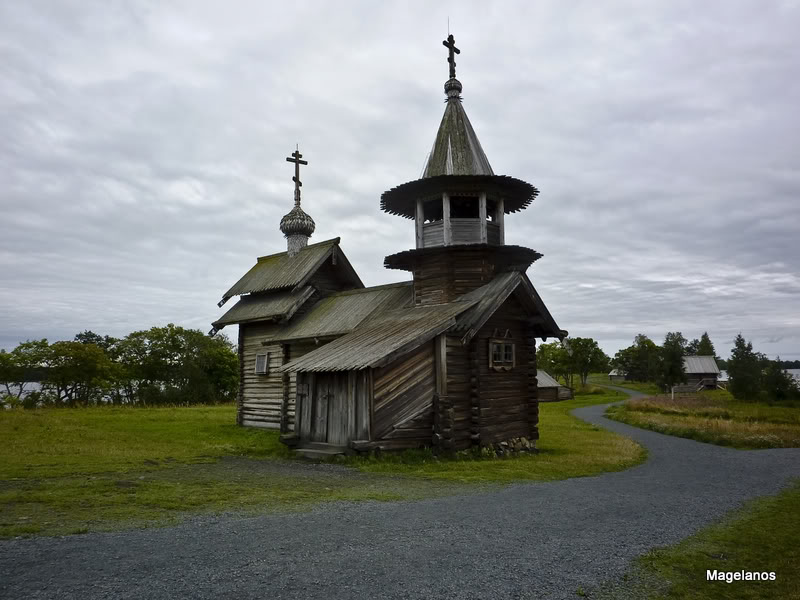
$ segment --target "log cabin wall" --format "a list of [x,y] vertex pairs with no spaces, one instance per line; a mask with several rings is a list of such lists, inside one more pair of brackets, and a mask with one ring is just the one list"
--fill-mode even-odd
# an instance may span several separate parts
[[425,256],[421,256],[413,270],[414,284],[414,297],[416,305],[436,304],[449,302],[487,283],[494,277],[495,271],[494,263],[483,249],[463,250],[456,252],[445,251]]
[[[517,437],[531,438],[531,427],[529,421],[529,372],[530,368],[528,344],[526,342],[526,328],[523,320],[525,313],[521,305],[512,296],[504,303],[481,329],[475,337],[479,375],[478,379],[480,426],[480,444],[485,446]],[[496,371],[489,367],[489,346],[497,331],[501,336],[508,330],[515,347],[515,366],[509,371]],[[534,365],[534,381],[536,373]]]
[[383,449],[395,449],[414,448],[431,445],[433,418],[433,397],[435,389],[434,346],[432,341],[388,366],[372,370],[373,390],[372,440]]
[[453,449],[460,450],[468,448],[471,444],[471,419],[472,415],[471,404],[470,365],[469,347],[463,345],[459,337],[453,336],[447,336],[446,340],[447,350],[447,394],[453,410]]
[[[264,345],[263,341],[274,336],[281,326],[274,323],[252,323],[240,325],[240,396],[237,420],[241,425],[293,431],[295,420],[296,374],[292,373],[287,377],[279,370],[282,364],[297,358],[319,347],[312,341],[302,341],[283,344],[277,342]],[[269,353],[268,374],[255,374],[256,354]],[[283,408],[286,407],[285,418],[281,418]]]
[[[277,343],[266,346],[261,343],[264,339],[273,335],[279,326],[273,323],[251,323],[240,325],[240,350],[241,354],[240,373],[241,399],[238,419],[241,425],[275,429],[279,429],[281,420],[281,406],[283,402],[283,377],[279,369],[283,362],[283,348]],[[256,354],[269,353],[268,374],[255,374]]]

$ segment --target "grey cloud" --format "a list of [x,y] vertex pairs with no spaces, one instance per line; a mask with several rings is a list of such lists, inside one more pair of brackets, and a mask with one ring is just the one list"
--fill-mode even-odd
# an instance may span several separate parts
[[0,146],[3,236],[0,240],[0,345],[8,347],[27,337],[70,337],[84,328],[115,334],[170,321],[204,329],[217,315],[218,296],[261,255],[285,249],[276,224],[291,205],[291,174],[283,159],[298,142],[310,163],[304,174],[304,206],[318,223],[314,241],[341,235],[344,249],[367,284],[401,280],[407,273],[382,269],[383,256],[413,245],[412,222],[379,212],[380,192],[418,176],[441,117],[446,62],[440,43],[448,14],[462,53],[457,60],[467,110],[495,171],[531,181],[543,193],[528,210],[508,217],[508,242],[533,246],[545,255],[529,273],[561,326],[575,334],[596,337],[611,354],[641,331],[658,340],[670,329],[694,338],[707,329],[723,354],[739,330],[769,353],[793,359],[800,350],[799,293],[800,172],[796,160],[800,97],[800,48],[794,41],[798,10],[794,4],[658,2],[635,7],[620,2],[574,6],[562,3],[459,4],[459,11],[423,3],[243,4],[138,2],[119,5],[8,3],[0,8]]

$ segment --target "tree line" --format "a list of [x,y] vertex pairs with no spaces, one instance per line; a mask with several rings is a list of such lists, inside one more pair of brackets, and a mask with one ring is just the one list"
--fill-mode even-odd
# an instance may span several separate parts
[[655,383],[666,389],[687,382],[684,363],[684,356],[713,356],[720,367],[727,369],[729,380],[729,389],[735,398],[753,401],[791,401],[800,400],[800,391],[794,378],[785,371],[781,359],[771,360],[761,353],[755,352],[751,342],[746,341],[741,334],[737,335],[730,357],[725,361],[717,357],[714,346],[706,331],[700,338],[689,341],[679,332],[667,332],[662,346],[658,345],[644,334],[637,334],[632,345],[617,352],[611,362],[613,366],[621,371],[629,380]]
[[593,338],[567,337],[561,342],[542,343],[537,349],[537,368],[541,369],[558,378],[563,379],[568,387],[574,387],[574,379],[577,374],[582,385],[586,385],[588,375],[592,372],[608,372],[610,360]]
[[45,339],[22,342],[10,352],[0,349],[0,406],[35,408],[46,406],[63,406],[74,407],[104,404],[137,406],[211,404],[235,400],[238,387],[238,357],[233,345],[224,334],[210,338],[198,330],[169,325],[130,333],[122,339],[87,331],[77,334],[73,340],[50,343]]

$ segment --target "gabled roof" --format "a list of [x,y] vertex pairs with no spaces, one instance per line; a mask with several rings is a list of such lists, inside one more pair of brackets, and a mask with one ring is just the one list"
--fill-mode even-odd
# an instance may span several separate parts
[[467,116],[460,98],[454,95],[448,98],[445,111],[423,174],[423,179],[440,175],[494,175],[493,171],[470,122]]
[[381,313],[408,305],[412,301],[413,295],[412,282],[404,282],[335,293],[316,303],[302,318],[298,318],[285,329],[276,332],[272,339],[282,341],[300,339],[319,338],[342,335],[348,333],[369,317],[375,317]]
[[720,371],[713,356],[684,356],[684,362],[685,372],[688,374],[701,374],[720,373]]
[[532,313],[531,322],[534,326],[538,337],[546,338],[551,337],[562,339],[567,336],[568,332],[560,329],[530,281],[524,273],[517,271],[509,271],[500,274],[487,284],[464,295],[458,300],[469,301],[475,301],[475,306],[468,312],[460,316],[454,330],[463,334],[462,342],[467,343],[512,294]]
[[291,318],[294,314],[314,293],[314,287],[306,286],[297,292],[285,290],[269,293],[252,294],[244,296],[219,319],[212,324],[217,330],[227,325],[257,321],[270,320],[279,321]]
[[537,387],[541,388],[562,387],[559,383],[547,373],[543,370],[538,369],[537,372]]
[[351,332],[283,366],[281,370],[310,372],[359,370],[371,367],[380,367],[430,341],[437,335],[447,330],[455,324],[455,316],[471,307],[475,301],[457,301],[445,304],[399,309],[386,312]]
[[258,258],[256,264],[235,284],[223,295],[220,306],[233,296],[274,290],[289,289],[296,291],[303,287],[307,282],[329,257],[334,256],[342,273],[355,287],[364,288],[363,284],[353,268],[339,247],[339,237],[307,246],[293,256],[289,256],[287,252],[283,252]]

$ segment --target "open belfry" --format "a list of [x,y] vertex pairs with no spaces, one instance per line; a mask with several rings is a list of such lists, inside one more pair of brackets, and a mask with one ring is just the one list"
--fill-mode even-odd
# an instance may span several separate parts
[[284,442],[307,456],[433,446],[446,451],[509,443],[516,447],[531,448],[538,437],[536,339],[562,338],[568,334],[559,328],[525,272],[541,255],[530,248],[505,244],[506,219],[529,206],[539,191],[523,180],[494,173],[462,105],[462,83],[455,77],[457,49],[452,34],[446,41],[450,78],[445,82],[446,108],[422,177],[384,192],[379,203],[384,212],[414,221],[417,247],[385,257],[385,268],[410,271],[412,281],[365,288],[341,248],[339,238],[308,245],[316,224],[301,208],[300,166],[308,164],[297,149],[287,160],[295,164],[294,208],[279,222],[288,244],[288,251],[263,257],[224,294],[220,306],[236,295],[239,301],[213,324],[213,333],[230,324],[239,324],[240,385],[237,416],[240,425],[280,429]]

